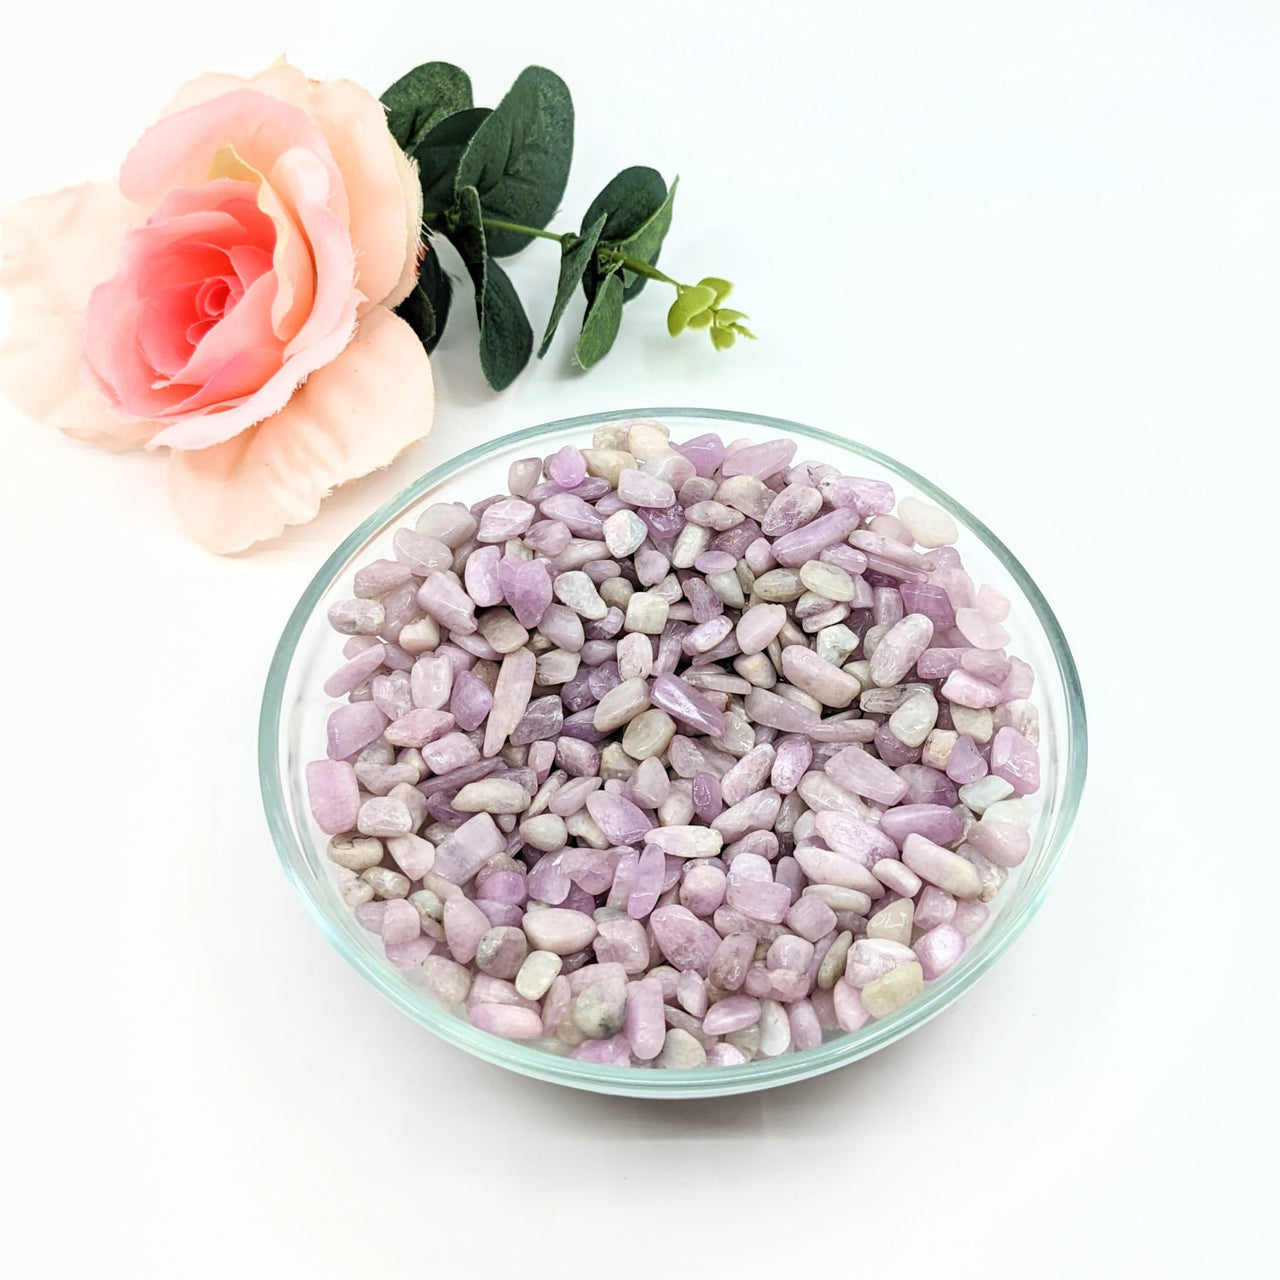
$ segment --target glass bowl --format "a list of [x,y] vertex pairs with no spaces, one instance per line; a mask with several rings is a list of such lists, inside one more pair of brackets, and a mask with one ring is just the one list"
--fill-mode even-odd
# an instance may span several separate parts
[[[289,619],[270,666],[260,718],[259,775],[268,823],[283,865],[310,913],[348,962],[403,1012],[446,1041],[476,1056],[530,1077],[600,1093],[655,1098],[691,1098],[753,1091],[802,1080],[865,1057],[915,1030],[952,1003],[992,966],[1022,932],[1043,900],[1071,833],[1087,769],[1086,717],[1076,666],[1057,620],[1035,582],[1001,541],[964,507],[914,471],[875,450],[835,434],[767,416],[707,409],[661,408],[600,413],[531,427],[482,444],[431,470],[370,516],[332,554],[304,592]],[[962,531],[957,546],[975,583],[991,583],[1012,601],[1010,650],[1031,664],[1036,674],[1035,702],[1040,712],[1042,779],[1030,853],[991,904],[991,915],[958,964],[902,1009],[855,1032],[832,1034],[818,1047],[730,1067],[666,1070],[589,1064],[481,1031],[437,1004],[414,981],[414,975],[395,968],[384,958],[377,938],[360,927],[334,886],[324,837],[309,814],[304,781],[305,763],[323,755],[326,717],[335,704],[321,691],[324,680],[340,663],[343,638],[330,629],[325,616],[330,603],[349,596],[353,571],[374,557],[391,556],[391,536],[426,504],[459,500],[467,504],[505,490],[509,462],[533,454],[546,456],[568,442],[588,446],[593,429],[603,423],[640,417],[659,419],[678,441],[712,430],[732,438],[793,438],[801,446],[796,458],[833,463],[846,472],[891,481],[898,497],[919,495],[950,511]]]

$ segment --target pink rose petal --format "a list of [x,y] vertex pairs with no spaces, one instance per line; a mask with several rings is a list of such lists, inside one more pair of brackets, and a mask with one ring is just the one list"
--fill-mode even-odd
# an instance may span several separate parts
[[381,307],[366,316],[350,345],[332,363],[315,373],[278,414],[225,444],[198,451],[174,451],[170,457],[170,477],[174,500],[189,531],[210,549],[226,554],[279,534],[286,526],[311,520],[331,488],[388,464],[429,431],[434,398],[429,360],[409,325]]
[[0,390],[30,416],[71,435],[111,448],[127,448],[145,443],[157,430],[155,423],[117,420],[100,394],[80,381],[81,335],[84,312],[94,285],[112,275],[124,232],[145,220],[146,210],[125,200],[114,183],[91,183],[23,201],[6,210],[3,222],[4,257],[0,281],[13,303],[12,329],[0,352]]

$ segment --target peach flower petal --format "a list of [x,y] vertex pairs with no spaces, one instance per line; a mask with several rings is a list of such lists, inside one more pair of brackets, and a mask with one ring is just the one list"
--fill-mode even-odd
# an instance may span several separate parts
[[356,255],[350,235],[332,211],[333,194],[328,173],[315,155],[299,148],[285,152],[271,169],[270,188],[288,202],[304,232],[314,264],[315,294],[303,326],[289,339],[284,353],[286,360],[339,326],[353,328],[362,294],[352,285],[356,272]]
[[[272,166],[274,188],[296,212],[316,262],[311,312],[291,344],[285,348],[271,328],[279,274],[260,275],[223,319],[199,335],[202,339],[182,368],[160,383],[137,340],[144,287],[156,289],[172,271],[174,283],[197,277],[209,250],[222,251],[227,262],[233,248],[265,248],[274,232],[272,221],[245,193],[256,193],[252,184],[227,177],[167,192],[149,223],[124,236],[119,271],[90,298],[84,368],[96,387],[130,414],[170,425],[151,437],[151,445],[200,450],[216,445],[280,410],[302,381],[342,351],[355,328],[359,294],[350,283],[354,273],[353,247],[329,206],[330,177],[326,164],[309,151],[290,150]],[[194,270],[186,269],[193,243],[201,257]]]
[[[206,184],[206,199],[224,206],[187,211],[189,192],[179,188],[144,226],[130,229],[121,240],[117,273],[92,292],[84,316],[82,372],[100,392],[130,416],[155,421],[174,413],[191,389],[156,384],[155,373],[137,342],[138,313],[146,300],[144,292],[199,279],[202,266],[206,271],[219,256],[223,270],[229,262],[227,252],[234,244],[246,242],[250,233],[230,209],[251,213],[259,222],[258,235],[270,236],[270,222],[242,197],[243,183],[224,181]],[[170,217],[175,205],[185,211]]]
[[208,548],[219,553],[235,552],[282,532],[285,527],[311,520],[333,487],[385,466],[429,431],[435,398],[429,360],[410,327],[384,307],[369,311],[343,354],[315,372],[279,413],[223,444],[196,451],[174,451],[170,456],[170,480],[174,501],[187,529]]
[[274,296],[274,281],[270,275],[261,277],[245,292],[235,308],[215,324],[192,351],[187,362],[170,378],[174,389],[189,393],[173,409],[174,416],[219,405],[230,398],[251,396],[261,385],[260,381],[219,394],[211,393],[209,384],[226,364],[243,351],[258,350],[269,353],[276,368],[280,365],[279,344],[271,327],[271,306]]
[[[368,91],[348,79],[326,83],[311,82],[308,107],[328,139],[337,164],[344,174],[350,199],[350,237],[359,250],[358,284],[369,299],[393,308],[409,294],[416,279],[420,251],[422,195],[415,165],[395,143],[387,127],[384,108]],[[381,150],[369,147],[368,136],[376,131],[384,132],[389,145]]]
[[422,215],[423,199],[416,161],[408,156],[398,146],[394,148],[397,167],[407,198],[405,213],[407,237],[406,255],[400,278],[392,291],[382,302],[393,309],[411,293],[417,281],[420,264],[427,250],[422,234]]
[[[248,79],[216,73],[201,76],[184,86],[165,109],[165,115],[179,112],[239,88],[251,88],[302,108],[314,118],[326,138],[348,187],[350,236],[360,252],[360,287],[370,302],[393,307],[409,295],[417,276],[417,264],[421,254],[421,190],[414,162],[401,151],[387,129],[384,108],[364,87],[347,80],[320,82],[308,79],[300,70],[283,61]],[[370,139],[384,134],[386,146],[374,148]]]
[[176,284],[149,297],[139,310],[136,334],[137,346],[145,360],[158,374],[171,377],[189,359],[193,345],[188,336],[200,323],[200,298],[206,294],[211,281],[207,279],[203,282],[188,282]]
[[278,158],[293,147],[312,152],[327,168],[336,214],[346,224],[350,212],[342,178],[323,133],[304,110],[254,90],[242,89],[208,101],[197,108],[166,117],[149,127],[126,157],[120,172],[120,189],[126,198],[149,207],[157,207],[174,188],[197,187],[209,181],[212,166],[229,147],[243,164],[263,175],[268,173]]
[[[167,117],[145,132],[121,169],[121,189],[140,202],[158,201],[157,215],[126,242],[122,268],[95,296],[88,325],[87,366],[95,384],[123,413],[169,423],[150,443],[181,449],[204,449],[223,442],[280,410],[300,383],[339,354],[352,334],[364,296],[352,283],[357,273],[355,249],[345,224],[348,213],[347,190],[322,132],[302,109],[257,91],[240,89]],[[252,233],[243,217],[244,243],[264,248],[262,226],[273,225],[275,271],[270,279],[259,278],[226,316],[210,327],[194,315],[182,331],[199,338],[199,345],[181,371],[158,382],[136,341],[138,309],[143,301],[141,273],[167,261],[160,251],[169,240],[192,240],[192,220],[217,226],[220,203],[241,205],[250,191],[262,224]],[[300,327],[281,344],[279,290],[300,287],[285,303],[291,314],[300,300],[308,309]],[[212,206],[202,213],[184,212],[166,222],[176,203],[202,197]],[[107,311],[125,321],[108,325],[103,316]],[[285,258],[306,255],[290,269]],[[211,232],[211,242],[222,247],[220,236]],[[395,212],[404,207],[396,192]]]
[[259,211],[270,218],[275,228],[275,241],[272,251],[272,262],[277,280],[277,290],[272,313],[273,328],[277,335],[288,342],[296,335],[310,311],[314,297],[315,269],[308,247],[297,223],[295,213],[288,207],[264,175],[245,163],[232,146],[225,146],[216,154],[211,173],[236,173],[253,185]]
[[4,263],[0,270],[0,283],[13,300],[13,329],[0,351],[0,389],[28,415],[72,435],[111,448],[126,448],[144,443],[156,432],[156,423],[117,420],[104,397],[79,379],[83,317],[94,285],[111,277],[124,233],[144,220],[148,211],[125,200],[113,182],[92,183],[29,199],[7,209],[3,222]]
[[190,400],[193,416],[168,425],[151,439],[149,447],[167,446],[179,451],[204,451],[228,441],[284,408],[304,380],[333,361],[354,337],[351,329],[342,327],[280,366],[278,352],[268,353],[261,349],[245,353],[245,359],[261,360],[262,384],[252,394],[226,408],[204,412],[202,407],[224,396],[239,394],[231,387],[239,380],[238,372],[246,366],[220,371]]

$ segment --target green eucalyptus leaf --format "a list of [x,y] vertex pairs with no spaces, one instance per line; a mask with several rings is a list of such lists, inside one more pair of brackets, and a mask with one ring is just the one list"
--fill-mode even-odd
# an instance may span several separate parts
[[448,317],[451,301],[452,281],[441,266],[438,253],[429,249],[420,266],[417,282],[409,295],[396,309],[396,314],[406,321],[418,336],[429,354],[433,351],[443,334]]
[[[573,148],[573,107],[568,87],[554,72],[535,66],[524,69],[492,114],[482,122],[467,145],[457,169],[455,187],[472,186],[478,191],[487,216],[543,229],[557,209],[567,183]],[[530,237],[490,228],[489,251],[493,256],[508,256],[526,247]]]
[[610,273],[602,282],[588,310],[575,350],[575,360],[584,369],[589,369],[607,354],[614,342],[620,326],[624,297],[623,283],[616,273]]
[[625,239],[634,234],[660,209],[667,196],[666,182],[656,170],[643,166],[632,166],[618,173],[595,198],[584,216],[582,226],[583,232],[603,214],[607,217],[601,238],[611,242]]
[[[661,205],[635,232],[623,239],[610,241],[608,247],[626,256],[656,265],[663,241],[671,225],[673,201],[678,183],[677,177],[672,183]],[[643,288],[647,282],[645,277],[629,271],[623,266],[624,300],[628,301],[636,296]]]
[[502,390],[510,384],[528,362],[533,346],[532,330],[521,302],[507,275],[488,252],[481,203],[475,187],[460,188],[454,209],[449,237],[461,255],[474,284],[476,313],[480,332],[480,361],[486,380],[494,390]]
[[445,62],[427,62],[415,68],[399,79],[383,93],[380,100],[387,110],[389,129],[399,146],[411,155],[425,137],[443,118],[472,107],[472,89],[469,77],[461,68]]
[[728,296],[732,289],[732,283],[724,279],[712,277],[706,277],[699,281],[700,285],[712,288],[715,292],[715,305],[718,306]]
[[498,263],[490,257],[486,266],[482,302],[478,307],[480,322],[480,360],[485,377],[491,388],[498,392],[505,389],[526,366],[533,348],[533,333],[523,306],[508,276]]
[[705,285],[680,287],[675,301],[668,312],[667,324],[670,335],[675,337],[685,328],[692,318],[708,311],[715,303],[715,290]]
[[[657,171],[645,166],[632,166],[618,173],[595,198],[584,216],[582,227],[584,231],[603,215],[607,219],[600,237],[609,247],[636,234],[661,208],[667,196],[666,182]],[[598,255],[583,274],[583,287],[590,306],[603,279],[618,269],[616,261],[600,262]]]
[[420,184],[423,192],[423,220],[434,225],[455,200],[455,181],[459,163],[467,145],[483,122],[492,112],[487,108],[470,108],[445,118],[423,137],[412,153],[418,164]]
[[409,295],[395,308],[395,314],[407,323],[422,343],[429,353],[438,337],[438,326],[434,308],[429,298],[419,284],[415,284]]
[[591,265],[596,245],[607,217],[602,213],[583,234],[563,243],[559,278],[553,307],[537,354],[540,359],[545,355],[573,292],[584,273]]
[[705,310],[689,318],[687,324],[690,329],[700,330],[711,327],[713,322],[714,314],[711,310]]
[[478,194],[473,187],[463,187],[458,193],[456,202],[449,212],[447,236],[457,249],[473,279],[479,294],[483,281],[483,273],[488,253],[482,210]]
[[734,327],[738,321],[748,318],[745,314],[735,310],[729,309],[720,309],[716,312],[715,323],[721,327]]
[[736,335],[732,329],[724,329],[713,325],[710,329],[710,335],[713,343],[717,350],[726,350],[734,345]]

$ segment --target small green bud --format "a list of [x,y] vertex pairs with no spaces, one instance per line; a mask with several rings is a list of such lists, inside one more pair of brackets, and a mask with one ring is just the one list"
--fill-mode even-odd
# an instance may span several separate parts
[[692,317],[708,312],[715,302],[715,293],[712,288],[702,285],[677,287],[677,296],[668,313],[667,322],[668,331],[673,336],[678,335],[686,326]]
[[732,283],[724,279],[713,277],[707,277],[699,281],[699,285],[709,287],[715,291],[715,305],[719,306],[729,294],[733,287]]

